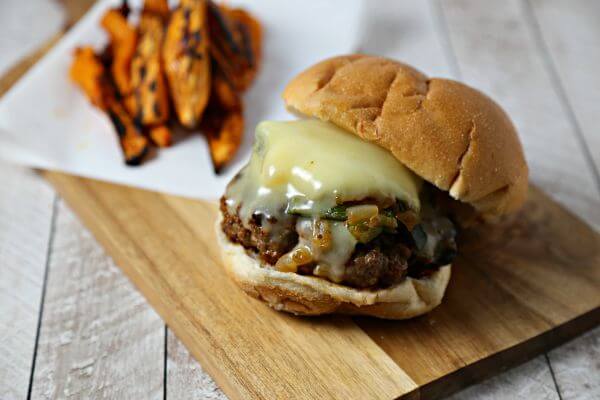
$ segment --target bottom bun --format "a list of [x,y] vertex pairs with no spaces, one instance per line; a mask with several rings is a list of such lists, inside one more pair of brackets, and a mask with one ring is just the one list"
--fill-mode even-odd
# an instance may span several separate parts
[[242,246],[231,242],[222,231],[220,224],[221,218],[220,214],[215,228],[218,243],[221,250],[223,263],[228,273],[241,288],[248,294],[265,302],[274,309],[300,315],[317,315],[335,313],[358,315],[368,315],[388,319],[406,319],[427,313],[440,304],[451,275],[451,265],[444,266],[425,278],[415,279],[408,277],[400,283],[386,289],[372,290],[359,289],[337,284],[321,278],[289,272],[281,272],[268,267],[262,267],[258,260],[250,256]]

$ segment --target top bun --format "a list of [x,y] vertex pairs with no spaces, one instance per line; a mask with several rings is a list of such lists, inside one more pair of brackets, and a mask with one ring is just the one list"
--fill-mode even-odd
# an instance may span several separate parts
[[287,86],[283,95],[286,105],[293,111],[333,123],[388,150],[402,163],[424,179],[450,194],[453,198],[472,205],[483,216],[493,217],[515,211],[525,202],[528,184],[528,170],[521,145],[514,127],[505,112],[492,100],[481,92],[456,81],[428,77],[410,66],[385,58],[363,55],[348,55],[328,59],[313,66],[296,76]]

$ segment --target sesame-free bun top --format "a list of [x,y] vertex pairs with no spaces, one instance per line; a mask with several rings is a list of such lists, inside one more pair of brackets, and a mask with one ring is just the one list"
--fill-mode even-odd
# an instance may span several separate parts
[[293,79],[283,93],[284,102],[292,111],[331,122],[355,134],[388,150],[402,163],[424,179],[450,194],[453,198],[472,205],[481,215],[493,217],[515,211],[525,202],[528,184],[528,170],[521,145],[514,127],[507,115],[495,102],[481,92],[461,83],[446,79],[430,78],[408,65],[385,58],[363,55],[348,55],[328,59],[308,68]]

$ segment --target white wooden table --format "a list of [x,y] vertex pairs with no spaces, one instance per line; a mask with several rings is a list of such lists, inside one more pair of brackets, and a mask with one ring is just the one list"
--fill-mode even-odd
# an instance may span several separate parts
[[[116,398],[121,399],[221,399],[225,396],[199,366],[51,188],[31,170],[0,164],[0,399]],[[530,165],[532,180],[594,227],[600,230],[600,1],[533,0],[487,1],[472,0],[386,1],[369,2],[361,50],[405,60],[429,74],[458,78],[492,95],[507,109],[520,131]],[[452,396],[456,399],[600,399],[600,327],[525,364]],[[61,5],[53,0],[0,0],[0,74],[19,58],[34,49],[61,27]]]

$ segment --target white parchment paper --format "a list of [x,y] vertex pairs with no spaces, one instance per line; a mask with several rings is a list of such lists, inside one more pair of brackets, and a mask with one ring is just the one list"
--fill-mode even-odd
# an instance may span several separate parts
[[[75,27],[0,100],[0,158],[17,164],[66,172],[87,177],[194,198],[213,199],[220,197],[226,184],[248,158],[256,125],[260,120],[272,119],[281,120],[294,118],[285,111],[280,95],[287,81],[301,70],[326,57],[357,51],[362,0],[301,1],[297,0],[235,0],[227,4],[242,6],[256,15],[264,25],[264,53],[262,67],[254,84],[244,97],[246,129],[242,146],[234,161],[220,177],[214,175],[204,137],[199,132],[182,137],[172,148],[158,150],[140,167],[128,167],[124,164],[116,135],[107,117],[91,105],[77,87],[68,80],[68,72],[74,48],[80,45],[93,45],[100,49],[108,40],[99,26],[99,21],[105,9],[121,1],[106,0],[98,2]],[[132,6],[139,7],[140,1],[131,1]]]

